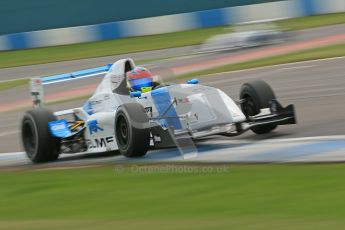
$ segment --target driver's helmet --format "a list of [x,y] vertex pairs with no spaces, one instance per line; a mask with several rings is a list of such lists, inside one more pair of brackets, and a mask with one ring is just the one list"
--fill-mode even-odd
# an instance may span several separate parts
[[153,77],[150,71],[145,68],[141,67],[136,67],[132,70],[126,73],[127,87],[132,91],[140,91],[144,93],[152,90],[153,86]]

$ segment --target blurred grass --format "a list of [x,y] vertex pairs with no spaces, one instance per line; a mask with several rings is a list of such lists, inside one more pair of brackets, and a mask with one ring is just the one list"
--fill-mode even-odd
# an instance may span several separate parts
[[16,79],[18,80],[14,80],[4,81],[0,82],[0,90],[4,90],[13,88],[19,86],[23,85],[28,84],[29,80],[30,79]]
[[[0,68],[46,63],[96,57],[113,55],[136,52],[184,46],[201,44],[204,40],[213,35],[221,33],[225,27],[212,27],[214,28],[199,29],[181,32],[163,34],[157,35],[137,37],[121,39],[87,43],[60,46],[41,48],[13,51],[4,51],[0,52]],[[287,30],[293,30],[311,28],[321,26],[343,23],[345,23],[345,13],[338,13],[336,14],[332,14],[283,20],[276,23]]]
[[345,23],[345,13],[335,13],[333,14],[317,15],[313,16],[294,18],[285,20],[277,21],[277,25],[288,30],[300,30],[304,29],[313,28],[330,25],[340,24]]
[[200,29],[181,32],[172,33],[148,36],[136,37],[87,43],[50,47],[30,49],[14,51],[6,51],[0,52],[0,68],[26,65],[47,63],[61,61],[80,59],[87,58],[122,54],[152,50],[170,48],[196,44],[200,43],[211,35],[220,33],[223,29],[223,27],[213,27],[215,28]]
[[[112,167],[37,171],[1,172],[0,177],[1,188],[0,193],[0,229],[107,229],[111,227],[119,229],[307,229],[342,229],[345,223],[344,217],[345,213],[345,185],[343,181],[345,174],[345,164],[288,165],[238,165],[228,166],[220,172],[192,174],[175,172],[165,173],[137,173],[137,169],[120,166]],[[199,165],[190,167],[211,167]]]
[[333,45],[317,48],[315,48],[308,50],[295,52],[287,54],[275,56],[259,59],[233,64],[226,65],[209,69],[204,70],[186,74],[179,76],[181,78],[187,78],[212,74],[239,70],[269,66],[289,63],[319,59],[337,57],[345,56],[345,43],[341,44]]

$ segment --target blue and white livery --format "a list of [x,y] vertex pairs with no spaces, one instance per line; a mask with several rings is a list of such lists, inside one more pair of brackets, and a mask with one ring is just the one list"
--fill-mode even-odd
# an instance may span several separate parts
[[[161,82],[151,92],[130,92],[126,85],[125,73],[136,67],[133,59],[122,59],[111,65],[83,71],[38,79],[31,79],[31,91],[35,109],[28,111],[23,119],[22,128],[22,136],[24,148],[29,158],[34,162],[41,162],[55,160],[60,153],[95,152],[118,151],[126,157],[140,157],[145,155],[150,148],[177,146],[184,157],[189,157],[196,154],[196,149],[193,141],[203,137],[218,134],[229,136],[238,135],[250,129],[258,134],[270,132],[279,125],[292,124],[296,123],[293,105],[283,108],[276,99],[272,90],[265,82],[259,81],[244,84],[241,89],[240,100],[235,101],[219,89],[198,84],[198,80],[194,79],[189,81],[185,84],[165,84]],[[51,112],[43,108],[43,85],[75,80],[97,76],[104,76],[94,93],[81,107],[55,112]]]

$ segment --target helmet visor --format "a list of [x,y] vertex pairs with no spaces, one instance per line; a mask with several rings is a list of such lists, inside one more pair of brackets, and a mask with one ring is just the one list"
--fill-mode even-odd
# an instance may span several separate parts
[[128,79],[129,84],[132,89],[137,91],[141,91],[142,88],[151,87],[152,89],[153,82],[152,78],[140,78],[138,79]]

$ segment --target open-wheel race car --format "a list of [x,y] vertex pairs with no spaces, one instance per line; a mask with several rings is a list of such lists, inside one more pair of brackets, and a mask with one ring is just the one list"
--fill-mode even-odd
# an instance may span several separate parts
[[292,39],[292,33],[280,29],[272,23],[267,22],[263,23],[256,22],[251,24],[241,24],[231,28],[231,32],[225,32],[221,34],[215,35],[209,38],[201,45],[194,51],[199,52],[208,52],[223,51],[239,49],[244,48],[256,47],[266,45],[272,45],[282,43]]
[[[270,86],[263,81],[257,80],[243,84],[240,91],[240,99],[236,102],[219,89],[199,84],[197,79],[190,80],[183,84],[157,84],[148,91],[130,91],[126,82],[126,73],[136,67],[132,59],[122,59],[111,65],[72,73],[40,78],[31,79],[31,92],[35,108],[26,112],[22,121],[22,142],[28,157],[35,163],[52,161],[57,159],[61,153],[99,152],[116,151],[127,157],[142,157],[151,149],[173,146],[177,146],[182,153],[188,153],[189,143],[196,139],[212,135],[236,136],[250,130],[258,134],[268,133],[280,125],[296,124],[293,104],[283,108],[276,99],[275,95]],[[55,112],[49,110],[43,107],[43,86],[56,83],[77,80],[101,75],[104,76],[94,93],[81,107]]]

